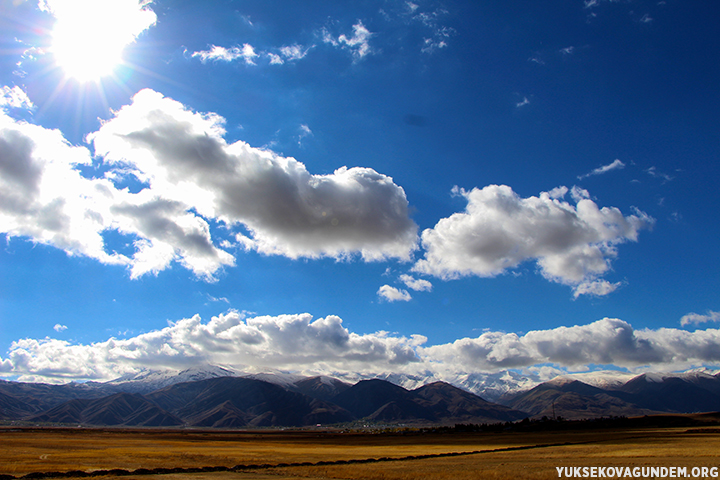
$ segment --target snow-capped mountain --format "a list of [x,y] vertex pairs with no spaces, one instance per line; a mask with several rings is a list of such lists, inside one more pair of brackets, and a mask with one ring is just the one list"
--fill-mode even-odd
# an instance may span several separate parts
[[694,383],[700,382],[714,378],[719,372],[704,368],[699,369],[693,369],[685,372],[669,373],[647,373],[637,376],[642,376],[647,382],[658,383],[662,383],[671,378],[678,378]]
[[505,371],[492,374],[482,374],[478,373],[458,375],[445,381],[476,394],[489,401],[495,402],[501,397],[530,389],[543,382],[538,375],[524,375],[520,373],[512,371]]
[[292,389],[297,382],[306,378],[307,376],[289,373],[274,369],[236,368],[225,366],[206,364],[182,370],[176,369],[163,369],[155,370],[143,368],[140,372],[125,375],[105,383],[103,385],[113,386],[122,391],[132,393],[146,393],[177,384],[224,377],[239,377],[265,381],[279,386],[286,389]]
[[444,375],[428,372],[421,374],[388,373],[366,374],[355,374],[351,375],[339,373],[332,376],[349,383],[356,383],[361,380],[378,379],[385,380],[409,390],[440,381],[445,382],[457,387],[475,394],[488,401],[494,402],[504,395],[530,389],[543,382],[538,376],[526,375],[512,371],[504,371],[496,373],[483,373]]
[[585,372],[562,375],[550,381],[558,383],[564,381],[570,382],[576,380],[601,389],[614,390],[618,389],[638,375],[633,373],[608,370],[604,371]]
[[136,373],[125,375],[105,383],[107,385],[113,386],[117,387],[123,391],[131,393],[146,393],[169,386],[181,383],[197,381],[213,378],[239,376],[237,371],[227,367],[212,365],[204,365],[183,370],[170,369],[154,370],[144,368]]
[[[537,417],[558,415],[571,419],[621,415],[626,416],[720,411],[720,374],[705,368],[676,373],[645,373],[637,375],[625,372],[601,371],[560,375],[546,382],[537,375],[528,375],[513,371],[448,375],[429,372],[422,374],[353,374],[319,375],[315,372],[290,373],[271,369],[203,365],[188,369],[141,370],[105,383],[89,382],[82,384],[50,385],[0,381],[0,396],[3,400],[0,419],[22,419],[61,424],[72,417],[72,423],[92,423],[89,419],[101,414],[103,424],[162,426],[177,425],[188,422],[202,426],[240,427],[246,425],[266,425],[263,416],[257,418],[231,402],[263,397],[275,403],[272,412],[300,405],[303,414],[288,424],[311,424],[333,422],[362,417],[354,413],[347,418],[335,415],[343,412],[344,402],[361,408],[353,392],[363,391],[374,400],[386,398],[379,393],[393,393],[385,404],[377,405],[376,420],[416,414],[417,407],[404,401],[419,391],[434,399],[460,398],[475,393],[474,402],[499,404]],[[190,412],[180,391],[193,397],[205,391],[222,401],[208,410]],[[106,413],[120,413],[121,407],[132,404],[144,414],[140,423],[122,416],[122,423],[107,423]],[[162,402],[175,407],[163,412]]]
[[[269,368],[235,367],[212,365],[204,365],[182,370],[165,369],[159,370],[144,369],[136,373],[123,376],[100,385],[113,387],[117,390],[134,393],[146,393],[175,384],[224,377],[238,377],[262,380],[279,386],[287,390],[297,390],[298,383],[311,378],[318,378],[328,386],[337,381],[354,384],[362,380],[381,379],[410,390],[439,381],[445,382],[475,394],[491,402],[531,389],[547,381],[536,374],[525,374],[511,370],[493,373],[449,374],[441,375],[434,372],[425,372],[421,374],[389,373],[357,373],[337,372],[328,376],[314,372],[292,373]],[[643,380],[647,382],[661,383],[673,379],[680,379],[695,384],[708,384],[715,380],[718,372],[703,368],[682,372],[637,374],[611,370],[563,374],[548,381],[556,385],[577,381],[605,390],[620,390],[630,382]]]

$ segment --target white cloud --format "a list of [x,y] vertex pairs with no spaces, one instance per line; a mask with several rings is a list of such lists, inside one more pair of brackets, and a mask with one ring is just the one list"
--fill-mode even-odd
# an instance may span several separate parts
[[208,61],[218,61],[231,62],[241,58],[247,65],[256,65],[256,60],[260,57],[265,56],[270,59],[270,65],[283,65],[286,61],[291,62],[303,59],[314,45],[307,47],[297,44],[282,47],[274,50],[278,53],[272,52],[265,52],[261,51],[258,53],[252,45],[246,43],[242,47],[236,46],[229,48],[213,45],[208,50],[192,52],[191,57],[198,57],[204,64]]
[[328,256],[337,258],[359,253],[367,260],[378,260],[392,257],[407,259],[416,246],[416,225],[408,218],[408,203],[403,190],[388,177],[368,168],[340,168],[330,175],[311,175],[303,164],[292,158],[281,157],[270,151],[253,148],[241,141],[229,145],[223,140],[223,119],[217,115],[194,113],[177,102],[151,90],[143,90],[134,97],[133,104],[122,108],[95,133],[89,136],[97,152],[109,163],[129,167],[165,201],[182,203],[197,210],[203,216],[216,219],[229,225],[244,224],[251,232],[246,245],[262,253],[284,255],[291,258]]
[[714,322],[720,322],[720,312],[713,311],[709,311],[705,314],[690,313],[685,315],[681,318],[680,323],[683,326],[685,326],[693,324],[697,325],[701,323]]
[[622,320],[606,318],[587,325],[532,331],[521,336],[514,333],[488,332],[477,338],[463,338],[449,344],[418,348],[418,354],[424,359],[439,363],[445,369],[473,371],[496,371],[508,368],[517,368],[548,363],[571,369],[582,369],[590,364],[613,365],[630,369],[652,366],[656,368],[678,370],[705,363],[716,363],[720,361],[720,330],[703,330],[692,332],[674,329],[634,330],[630,324]]
[[578,176],[578,179],[583,179],[592,176],[599,175],[615,170],[624,169],[625,165],[621,160],[615,159],[612,163],[597,168],[586,174]]
[[114,255],[104,252],[101,232],[110,225],[103,214],[109,205],[101,192],[114,190],[111,183],[103,180],[92,181],[84,178],[73,168],[77,165],[88,165],[93,161],[87,148],[71,146],[58,130],[50,130],[23,122],[18,122],[0,111],[0,232],[12,237],[19,236],[30,237],[36,242],[55,246],[70,253],[85,255],[108,264],[127,264],[130,260],[120,255]]
[[410,294],[405,290],[401,290],[391,286],[387,285],[382,285],[379,289],[377,293],[379,297],[385,300],[390,302],[401,301],[410,301],[412,298]]
[[214,273],[221,267],[234,265],[234,259],[230,254],[214,246],[211,237],[207,221],[189,211],[189,204],[159,197],[147,189],[122,200],[118,199],[109,209],[118,231],[129,235],[133,234],[140,235],[143,239],[135,242],[136,252],[133,257],[131,272],[132,279],[150,273],[155,274],[169,267],[171,261],[178,261],[185,267],[208,280],[213,280]]
[[585,0],[584,3],[585,8],[593,8],[601,4],[606,2],[613,3],[619,2],[621,0]]
[[356,59],[360,59],[373,52],[368,42],[373,34],[366,28],[360,20],[353,27],[353,36],[349,37],[343,34],[336,38],[331,35],[327,30],[323,30],[323,41],[334,46],[349,49]]
[[230,301],[225,297],[215,297],[211,295],[207,294],[208,300],[212,302],[223,302],[229,304],[230,304]]
[[333,316],[313,320],[309,314],[266,316],[247,318],[241,313],[233,311],[213,318],[205,325],[198,316],[181,320],[161,330],[143,334],[127,339],[112,339],[87,345],[74,345],[68,342],[54,339],[23,339],[12,343],[6,359],[0,361],[0,373],[49,378],[79,378],[108,380],[143,367],[183,368],[208,362],[232,365],[250,365],[260,367],[294,369],[311,368],[360,372],[369,367],[389,370],[406,366],[420,361],[413,348],[427,340],[423,336],[395,337],[383,332],[361,335],[349,332],[343,325],[340,318]]
[[291,61],[299,60],[305,57],[311,47],[305,48],[301,45],[297,44],[293,44],[295,45],[286,46],[279,48],[282,55],[286,60]]
[[62,325],[58,323],[59,324],[55,324],[53,328],[55,331],[60,332],[64,331],[68,329],[68,327],[64,325]]
[[106,380],[144,368],[171,368],[182,369],[207,363],[229,365],[241,370],[248,367],[337,375],[399,374],[432,376],[438,380],[517,369],[528,371],[552,370],[552,376],[560,371],[583,371],[590,365],[612,365],[632,371],[642,371],[648,369],[672,371],[687,369],[695,366],[720,364],[720,330],[710,329],[691,332],[677,329],[635,330],[629,323],[619,319],[606,318],[589,324],[530,331],[524,334],[488,331],[475,338],[462,338],[447,344],[424,346],[428,339],[421,335],[397,336],[384,332],[357,335],[344,327],[340,318],[332,315],[314,320],[309,314],[247,317],[244,313],[230,311],[203,323],[198,315],[171,324],[165,328],[126,339],[112,339],[90,344],[75,344],[55,339],[23,339],[13,342],[5,358],[0,358],[0,375],[19,376],[21,380],[48,381],[83,379]]
[[453,192],[466,198],[468,202],[465,211],[440,220],[434,228],[422,232],[422,244],[425,249],[424,258],[417,262],[412,270],[448,280],[471,275],[486,277],[499,275],[527,261],[535,260],[543,276],[552,281],[576,287],[576,296],[585,293],[599,294],[608,293],[613,289],[609,283],[593,283],[610,269],[610,259],[616,256],[618,244],[628,241],[636,241],[640,230],[652,227],[654,220],[642,212],[636,210],[635,215],[625,216],[616,208],[610,207],[599,208],[584,189],[573,188],[571,194],[577,205],[572,205],[561,198],[569,191],[565,186],[541,193],[539,197],[520,198],[509,186],[490,185],[482,189],[465,190],[456,188]]
[[[106,178],[85,178],[76,167],[93,163],[88,148],[70,145],[60,132],[15,120],[0,110],[0,232],[10,237],[22,237],[63,250],[69,254],[86,256],[107,264],[126,266],[134,277],[161,272],[176,261],[202,279],[213,280],[220,269],[236,264],[233,256],[214,244],[207,218],[230,225],[244,224],[252,231],[245,246],[264,253],[286,255],[292,258],[329,256],[340,258],[358,253],[368,261],[393,257],[407,259],[416,247],[418,229],[408,216],[408,204],[403,190],[388,177],[366,168],[342,168],[330,175],[310,175],[302,163],[238,142],[229,146],[223,139],[223,119],[215,114],[197,114],[153,91],[144,91],[136,96],[133,105],[122,109],[90,137],[110,168]],[[134,251],[130,256],[107,250],[102,234],[112,229],[132,239]],[[132,174],[149,186],[137,193],[117,189],[111,178]],[[233,246],[223,241],[225,248]]]
[[423,38],[423,46],[421,49],[421,53],[433,53],[435,50],[445,48],[448,46],[447,42],[444,40],[439,40],[435,38]]
[[648,174],[654,177],[663,179],[665,184],[665,182],[667,182],[671,181],[675,178],[665,173],[657,171],[657,168],[654,166],[650,166],[646,171]]
[[[133,277],[164,270],[173,261],[178,261],[199,276],[210,279],[221,266],[235,264],[231,255],[213,246],[206,221],[193,213],[182,203],[162,198],[148,189],[132,195],[127,189],[118,190],[110,180],[84,178],[75,166],[92,164],[92,157],[85,147],[70,146],[59,131],[16,121],[2,113],[0,120],[0,231],[11,237],[27,237],[36,242],[60,248],[72,255],[83,255],[107,264],[128,266]],[[137,236],[133,258],[118,253],[106,251],[102,233],[107,230],[115,230],[126,235]]]
[[237,46],[229,48],[214,45],[213,44],[209,50],[193,52],[192,57],[199,57],[203,63],[209,60],[230,62],[240,58],[244,60],[247,65],[255,65],[254,59],[259,56],[251,45],[246,43],[241,47]]
[[420,51],[423,53],[432,53],[438,49],[446,48],[450,37],[456,34],[455,29],[441,24],[440,19],[450,13],[446,10],[441,8],[436,10],[416,13],[417,7],[410,12],[413,20],[425,26],[430,32],[432,36],[423,38],[423,46]]
[[422,279],[417,279],[407,274],[403,274],[398,278],[409,288],[416,291],[432,291],[432,285],[429,281]]
[[594,280],[583,282],[574,287],[573,292],[575,299],[581,295],[604,296],[613,292],[622,285],[622,282],[612,283],[605,280]]
[[519,102],[516,102],[516,107],[519,108],[524,106],[530,104],[530,102],[527,97],[523,97],[523,100]]
[[302,142],[306,137],[310,137],[313,136],[313,133],[309,126],[305,124],[301,124],[299,128],[298,141],[298,145],[302,147]]
[[284,64],[284,60],[281,56],[274,53],[268,52],[267,54],[270,59],[270,64],[273,65],[280,65]]
[[0,95],[0,108],[5,108],[9,107],[14,108],[20,108],[29,110],[35,107],[23,89],[17,86],[12,87],[4,86],[1,91],[2,95]]

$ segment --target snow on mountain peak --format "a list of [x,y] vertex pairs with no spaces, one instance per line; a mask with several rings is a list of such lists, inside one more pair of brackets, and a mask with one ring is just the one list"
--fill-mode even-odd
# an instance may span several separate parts
[[573,381],[578,381],[599,388],[612,390],[617,389],[638,375],[633,373],[610,370],[575,373],[562,375],[550,381],[554,383],[563,382],[559,384],[567,383]]
[[108,385],[122,386],[124,391],[139,393],[148,392],[175,384],[238,375],[234,370],[228,367],[213,365],[202,365],[183,370],[173,369],[152,370],[144,368],[135,373],[127,374],[105,383]]

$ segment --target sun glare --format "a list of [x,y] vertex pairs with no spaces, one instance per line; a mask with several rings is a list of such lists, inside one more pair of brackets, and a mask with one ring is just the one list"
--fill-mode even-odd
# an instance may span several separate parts
[[122,54],[125,47],[134,41],[137,36],[155,22],[156,16],[151,10],[143,8],[146,3],[135,0],[57,0],[47,5],[57,19],[52,35],[52,50],[58,66],[62,68],[67,75],[81,81],[97,80],[103,76],[110,74],[116,66],[122,62]]

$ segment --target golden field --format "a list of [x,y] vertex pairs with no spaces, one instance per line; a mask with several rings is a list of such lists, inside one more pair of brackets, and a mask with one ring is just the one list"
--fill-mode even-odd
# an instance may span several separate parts
[[[440,434],[432,433],[406,435],[317,432],[218,432],[181,430],[65,429],[0,429],[0,473],[17,477],[33,472],[59,472],[121,469],[129,471],[160,468],[183,468],[264,464],[274,466],[269,468],[218,472],[179,473],[159,475],[131,475],[107,478],[222,480],[231,478],[240,480],[313,478],[340,479],[543,479],[559,478],[555,467],[665,466],[688,467],[720,467],[720,430],[711,428],[663,428],[569,432]],[[372,462],[331,465],[276,466],[280,464],[327,462],[376,459]],[[437,455],[430,458],[398,459],[421,455]],[[469,454],[453,456],[443,455],[458,452]]]

